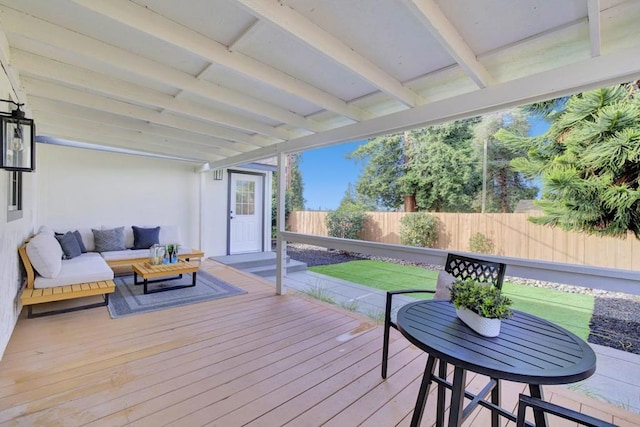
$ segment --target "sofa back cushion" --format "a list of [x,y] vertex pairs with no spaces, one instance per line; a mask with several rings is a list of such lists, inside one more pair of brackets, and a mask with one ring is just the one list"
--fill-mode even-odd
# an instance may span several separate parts
[[132,226],[134,241],[133,249],[146,249],[150,248],[153,244],[159,244],[159,237],[160,227],[149,228],[145,228],[134,226]]
[[177,225],[160,225],[159,242],[160,245],[175,244],[183,245],[181,238],[180,231]]
[[111,229],[101,230],[92,229],[95,243],[95,250],[98,252],[102,252],[122,250],[126,249],[125,247],[124,226]]
[[33,267],[39,275],[48,278],[54,278],[59,275],[62,267],[62,258],[63,252],[60,245],[54,236],[53,232],[49,233],[38,233],[26,244],[26,252]]
[[58,241],[62,249],[64,255],[64,259],[71,259],[79,256],[82,254],[82,250],[74,233],[68,232],[64,234],[56,234],[55,237]]

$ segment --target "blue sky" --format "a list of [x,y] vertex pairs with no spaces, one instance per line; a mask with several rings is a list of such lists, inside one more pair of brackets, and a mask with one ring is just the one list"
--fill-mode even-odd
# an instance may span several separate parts
[[[362,140],[329,147],[307,151],[302,154],[302,161],[300,165],[304,186],[305,207],[309,210],[333,210],[337,208],[346,191],[348,184],[356,184],[361,171],[361,165],[352,160],[346,159],[346,155],[353,151],[367,140]],[[548,122],[539,119],[531,121],[530,135],[534,136],[546,132],[549,126]]]

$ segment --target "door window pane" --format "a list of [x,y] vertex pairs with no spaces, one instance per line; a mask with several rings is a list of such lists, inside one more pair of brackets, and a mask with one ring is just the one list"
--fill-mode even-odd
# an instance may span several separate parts
[[238,180],[236,183],[236,200],[235,209],[236,215],[255,215],[255,181],[248,181]]

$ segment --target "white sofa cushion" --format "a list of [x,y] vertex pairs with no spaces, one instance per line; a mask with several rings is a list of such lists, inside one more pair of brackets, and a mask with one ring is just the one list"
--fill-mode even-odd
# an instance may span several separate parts
[[103,252],[100,254],[104,259],[106,261],[112,261],[129,259],[144,258],[148,258],[149,254],[149,249],[139,249],[135,250],[129,249],[118,251],[111,251]]
[[54,278],[49,278],[40,276],[36,276],[33,287],[38,289],[97,281],[110,280],[114,277],[112,269],[108,266],[103,258],[97,253],[92,253],[85,253],[72,259],[65,260],[61,260],[61,269],[59,274]]
[[43,232],[35,235],[26,245],[26,251],[33,267],[40,276],[47,278],[56,278],[60,274],[62,266],[62,249],[59,243],[54,236],[53,232]]
[[[126,249],[128,250],[116,251],[110,251],[99,253],[104,259],[106,261],[113,261],[143,258],[148,259],[150,251],[149,249]],[[187,247],[180,247],[178,253],[181,254],[186,254],[191,253],[191,248]]]
[[159,240],[159,244],[162,245],[173,244],[177,244],[182,245],[182,242],[179,227],[175,225],[161,225],[160,227]]

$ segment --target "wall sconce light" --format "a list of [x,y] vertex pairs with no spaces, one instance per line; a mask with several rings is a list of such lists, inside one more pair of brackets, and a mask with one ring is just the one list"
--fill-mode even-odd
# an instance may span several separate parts
[[223,170],[221,169],[217,169],[213,171],[213,179],[217,181],[219,181],[223,179]]
[[31,172],[35,170],[35,122],[31,119],[25,118],[25,113],[20,108],[25,104],[20,104],[10,100],[0,99],[0,101],[14,104],[17,108],[10,113],[0,112],[0,139],[2,142],[2,155],[0,167],[7,170],[18,171]]

